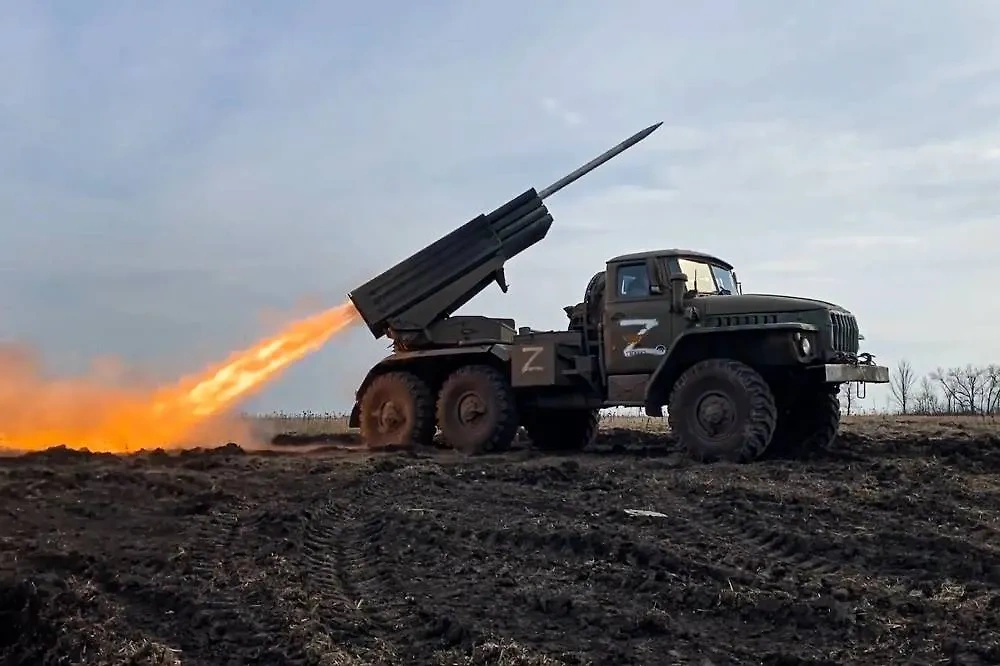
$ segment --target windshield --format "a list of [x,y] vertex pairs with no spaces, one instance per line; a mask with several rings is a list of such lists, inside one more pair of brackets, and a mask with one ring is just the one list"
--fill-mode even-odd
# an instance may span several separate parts
[[695,291],[700,294],[720,294],[727,295],[736,293],[736,282],[733,272],[720,266],[701,261],[682,258],[677,258],[681,273],[687,274],[687,291]]

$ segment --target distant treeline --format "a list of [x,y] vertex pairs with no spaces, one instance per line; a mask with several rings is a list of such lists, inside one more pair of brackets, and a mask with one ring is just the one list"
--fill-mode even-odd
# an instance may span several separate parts
[[[940,368],[919,376],[908,360],[902,359],[890,373],[890,412],[909,415],[977,415],[988,416],[1000,414],[1000,365],[976,366],[969,364],[963,367]],[[857,393],[855,384],[846,384],[841,387],[840,397],[845,413],[850,414],[855,411],[861,401]]]

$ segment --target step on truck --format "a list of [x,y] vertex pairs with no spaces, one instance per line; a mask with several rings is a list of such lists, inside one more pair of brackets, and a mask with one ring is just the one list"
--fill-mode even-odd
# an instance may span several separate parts
[[600,409],[617,406],[642,407],[648,416],[666,417],[675,439],[697,460],[747,462],[772,454],[792,455],[831,443],[840,425],[839,387],[850,382],[888,383],[890,371],[859,350],[860,333],[855,316],[842,306],[810,298],[744,293],[732,264],[707,253],[682,249],[660,249],[612,257],[584,288],[582,302],[563,308],[569,320],[566,330],[542,331],[516,326],[513,319],[453,314],[494,282],[506,294],[505,262],[544,239],[554,220],[543,200],[652,134],[660,124],[646,128],[543,190],[529,189],[492,212],[478,216],[348,294],[374,338],[389,337],[393,351],[372,367],[359,386],[349,421],[369,447],[432,445],[439,431],[438,444],[469,454],[504,452],[522,425],[536,449],[566,452],[585,448],[596,436]]

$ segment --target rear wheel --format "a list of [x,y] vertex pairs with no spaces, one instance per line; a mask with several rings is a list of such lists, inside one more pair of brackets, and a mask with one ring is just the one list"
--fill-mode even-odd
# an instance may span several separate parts
[[471,455],[505,451],[510,447],[519,426],[514,393],[507,378],[495,368],[485,365],[471,365],[458,368],[443,383],[437,399],[437,423],[443,443],[447,446]]
[[546,451],[578,451],[593,443],[596,438],[599,422],[599,411],[594,409],[557,409],[533,411],[525,416],[523,424],[534,447]]
[[834,441],[839,430],[841,411],[837,385],[812,386],[795,391],[787,390],[779,392],[778,399],[779,416],[776,429],[767,453],[767,457],[782,458],[792,458],[801,456],[813,451],[828,448]]
[[365,389],[360,402],[360,427],[362,438],[368,448],[376,448],[395,445],[399,446],[430,445],[434,435],[434,418],[433,395],[427,383],[410,372],[390,372],[375,377]]
[[706,462],[718,461],[749,462],[759,457],[768,446],[776,426],[777,413],[773,394],[763,377],[751,367],[732,359],[709,359],[695,364],[682,373],[673,387],[669,401],[668,420],[671,430],[693,458]]

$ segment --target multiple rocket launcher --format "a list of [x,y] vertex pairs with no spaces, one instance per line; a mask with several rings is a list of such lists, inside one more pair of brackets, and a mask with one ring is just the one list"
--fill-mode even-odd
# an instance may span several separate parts
[[646,138],[661,126],[661,122],[642,130],[541,190],[529,189],[488,214],[481,214],[403,261],[350,292],[348,296],[376,339],[386,335],[397,341],[428,341],[431,327],[447,318],[495,281],[505,294],[507,289],[504,273],[504,262],[544,239],[554,219],[545,205],[544,200]]

